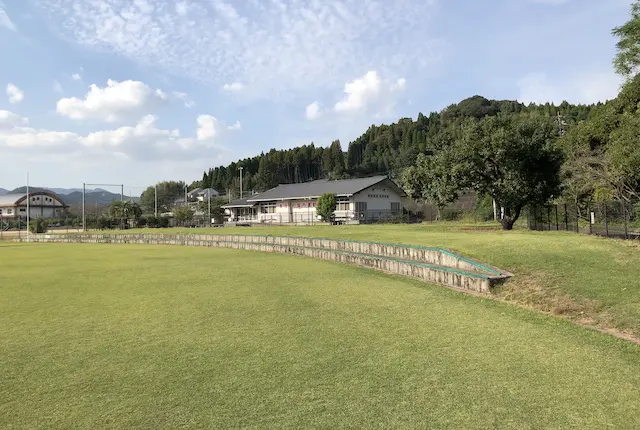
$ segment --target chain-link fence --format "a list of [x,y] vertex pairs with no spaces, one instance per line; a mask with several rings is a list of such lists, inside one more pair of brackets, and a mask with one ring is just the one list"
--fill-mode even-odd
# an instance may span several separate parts
[[592,201],[581,203],[567,203],[530,207],[528,211],[528,226],[530,230],[545,231],[562,230],[622,239],[640,239],[640,201],[604,201],[596,202]]

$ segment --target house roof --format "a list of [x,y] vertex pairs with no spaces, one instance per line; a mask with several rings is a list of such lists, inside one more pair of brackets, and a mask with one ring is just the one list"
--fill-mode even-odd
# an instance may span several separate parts
[[265,192],[248,198],[248,203],[253,202],[294,199],[303,198],[316,198],[326,193],[332,193],[338,196],[351,196],[365,189],[387,180],[396,190],[402,196],[406,195],[397,185],[386,176],[375,176],[373,177],[339,180],[318,180],[306,183],[288,184],[282,184]]
[[[27,195],[26,193],[17,193],[13,194],[7,194],[0,197],[0,206],[16,206],[22,204],[25,199],[26,199]],[[50,191],[35,191],[29,193],[29,196],[45,195],[55,199],[62,203],[65,207],[67,206],[63,199],[58,195]],[[35,203],[34,206],[38,206]]]
[[[256,204],[254,203],[248,202],[247,199],[239,199],[231,202],[220,207],[224,208],[222,209],[231,208],[252,207]],[[252,196],[252,198],[256,197],[258,196]]]

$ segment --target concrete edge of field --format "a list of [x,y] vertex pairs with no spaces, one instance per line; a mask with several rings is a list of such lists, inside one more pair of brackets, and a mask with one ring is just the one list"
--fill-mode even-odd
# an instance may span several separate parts
[[405,245],[320,238],[258,235],[177,235],[155,234],[33,234],[15,240],[21,242],[54,243],[146,244],[151,245],[175,245],[241,249],[299,255],[369,268],[392,274],[409,277],[457,289],[485,293],[512,276],[510,273],[475,261],[443,249]]

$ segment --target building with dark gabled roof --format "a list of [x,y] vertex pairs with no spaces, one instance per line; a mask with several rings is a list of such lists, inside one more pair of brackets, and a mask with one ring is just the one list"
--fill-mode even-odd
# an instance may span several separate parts
[[369,222],[402,214],[402,199],[407,196],[398,185],[386,176],[374,176],[375,177],[338,180],[318,180],[310,182],[293,184],[283,184],[262,193],[231,202],[223,207],[228,217],[228,222],[258,223],[307,224],[319,221],[315,211],[317,199],[324,194],[329,193],[335,194],[338,202],[334,218],[339,222],[354,223]]

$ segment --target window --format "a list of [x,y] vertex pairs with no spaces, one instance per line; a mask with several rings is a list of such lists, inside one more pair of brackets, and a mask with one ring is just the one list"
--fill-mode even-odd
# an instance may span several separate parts
[[356,212],[359,213],[365,213],[367,210],[367,202],[356,202]]
[[13,213],[12,209],[7,209],[7,214],[11,215]]
[[391,202],[391,212],[394,214],[399,214],[400,212],[400,203],[398,202]]
[[260,208],[261,209],[261,213],[265,214],[270,213],[275,213],[276,211],[276,204],[274,203],[265,203],[267,204],[262,204]]
[[337,205],[336,210],[341,211],[346,211],[350,210],[350,202],[348,198],[342,197],[337,199]]

